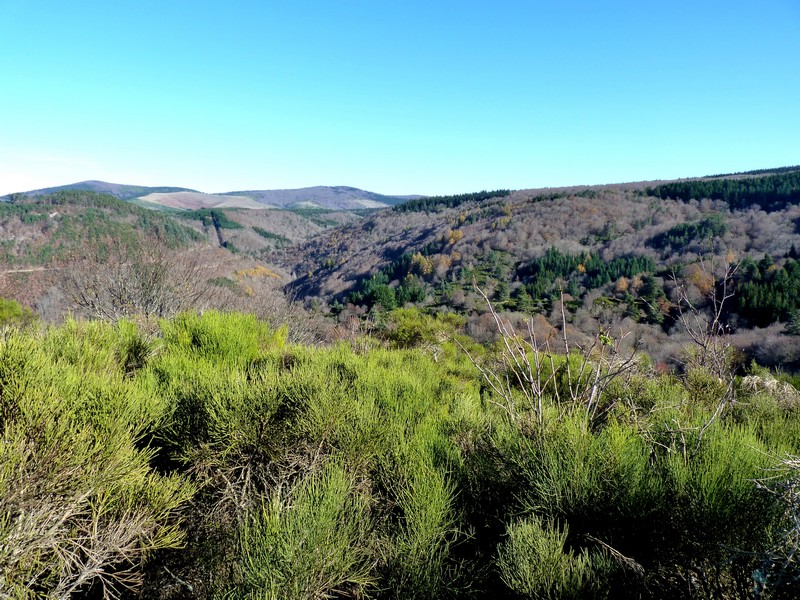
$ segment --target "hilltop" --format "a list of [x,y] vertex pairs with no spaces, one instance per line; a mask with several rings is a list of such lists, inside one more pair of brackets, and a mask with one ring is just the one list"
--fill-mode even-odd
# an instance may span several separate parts
[[376,209],[399,204],[408,200],[421,198],[419,195],[397,196],[389,196],[346,186],[317,186],[299,189],[264,190],[229,192],[230,195],[249,197],[257,201],[268,205],[282,207],[315,208],[321,208],[347,210],[356,209]]

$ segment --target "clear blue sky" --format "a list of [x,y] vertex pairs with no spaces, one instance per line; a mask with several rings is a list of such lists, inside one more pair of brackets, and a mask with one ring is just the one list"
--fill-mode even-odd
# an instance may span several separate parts
[[499,188],[522,188],[683,177],[800,163],[800,0],[710,2],[437,0],[390,2],[379,0],[189,1],[0,0],[0,194],[90,179],[145,185],[177,185],[209,192],[346,184],[384,193],[454,193]]

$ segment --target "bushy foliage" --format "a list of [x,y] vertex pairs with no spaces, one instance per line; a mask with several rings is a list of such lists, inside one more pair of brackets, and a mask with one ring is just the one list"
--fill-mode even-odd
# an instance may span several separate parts
[[0,434],[4,443],[0,444],[0,595],[21,598],[66,597],[93,587],[110,592],[141,583],[141,565],[155,550],[180,546],[183,536],[175,511],[192,495],[192,487],[183,475],[161,475],[149,468],[154,449],[141,446],[141,440],[165,417],[166,407],[146,384],[135,384],[126,378],[133,325],[80,324],[72,322],[46,335],[13,333],[0,341]]
[[[720,405],[727,394],[707,372],[656,376],[644,362],[602,389],[598,412],[588,414],[582,396],[568,391],[582,382],[564,375],[573,357],[551,357],[558,376],[544,391],[540,408],[525,402],[519,383],[510,379],[507,393],[519,399],[509,411],[450,340],[460,323],[408,309],[396,312],[385,333],[387,344],[317,348],[287,345],[286,335],[245,314],[185,313],[146,331],[124,319],[115,324],[71,322],[49,330],[8,331],[0,345],[0,593],[21,598],[108,591],[144,581],[148,594],[267,598],[420,598],[747,597],[759,572],[776,595],[784,581],[764,565],[786,549],[775,540],[788,539],[784,497],[757,483],[780,456],[800,453],[800,415],[784,388],[737,388],[736,403]],[[502,365],[492,349],[480,352],[463,339],[473,356],[502,375]]]
[[31,309],[22,305],[18,302],[14,300],[4,298],[0,298],[0,327],[8,325],[15,326],[26,326],[31,324],[36,321],[37,317]]
[[331,463],[319,474],[310,474],[287,493],[287,499],[276,493],[242,528],[241,546],[243,570],[243,583],[231,596],[238,598],[312,600],[326,596],[333,590],[356,597],[376,586],[370,562],[370,498],[365,492],[358,490],[354,478]]
[[568,528],[560,529],[555,521],[544,522],[539,517],[533,517],[508,526],[507,539],[499,548],[498,565],[504,583],[521,597],[539,599],[591,598],[598,583],[609,568],[611,561],[601,553],[591,554],[585,550],[578,554],[566,547]]

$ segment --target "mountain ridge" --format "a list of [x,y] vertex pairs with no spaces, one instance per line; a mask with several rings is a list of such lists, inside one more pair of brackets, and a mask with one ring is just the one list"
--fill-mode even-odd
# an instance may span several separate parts
[[[96,180],[87,180],[81,182],[4,195],[0,200],[7,200],[19,195],[36,197],[67,190],[76,190],[106,193],[125,201],[140,201],[152,208],[164,207],[189,210],[224,206],[230,208],[314,208],[339,210],[377,209],[396,205],[412,199],[425,197],[417,194],[397,196],[381,194],[349,186],[318,186],[290,189],[269,189],[208,193],[188,188],[169,186],[143,186],[113,183]],[[238,203],[234,198],[244,198]]]

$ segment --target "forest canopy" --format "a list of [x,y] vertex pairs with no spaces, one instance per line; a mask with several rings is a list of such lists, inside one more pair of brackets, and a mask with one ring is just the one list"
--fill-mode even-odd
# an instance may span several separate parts
[[753,204],[767,211],[781,210],[789,205],[800,203],[800,170],[796,170],[762,177],[753,177],[693,180],[664,184],[646,189],[646,194],[664,199],[670,198],[685,201],[706,199],[721,200],[727,203],[732,210],[749,208]]

